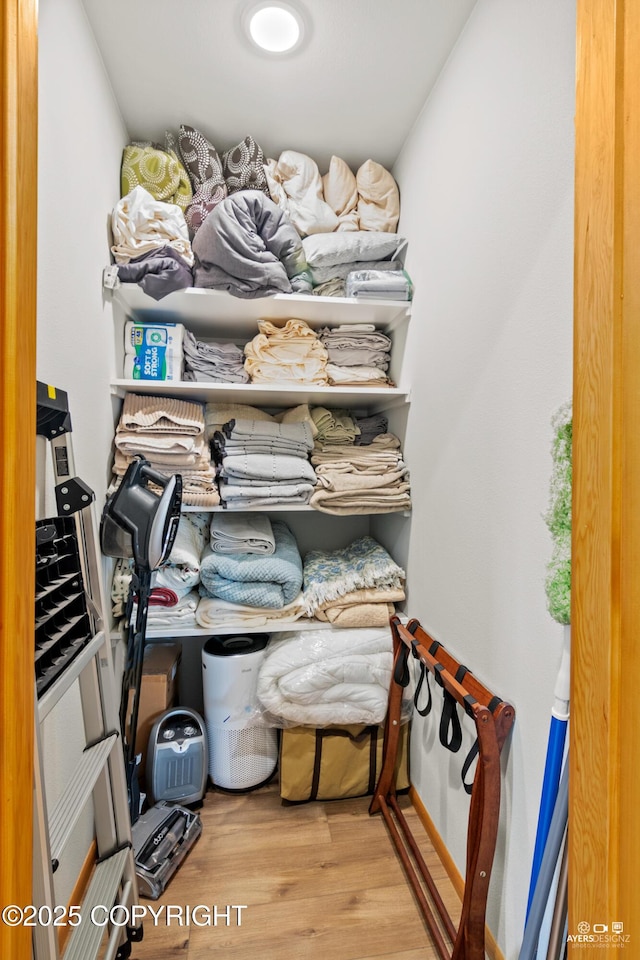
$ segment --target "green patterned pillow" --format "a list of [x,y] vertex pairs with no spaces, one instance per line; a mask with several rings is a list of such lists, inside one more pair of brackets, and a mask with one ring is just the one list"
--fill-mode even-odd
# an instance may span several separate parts
[[142,186],[157,200],[176,204],[184,211],[192,200],[192,188],[187,174],[175,151],[171,134],[166,134],[167,148],[163,149],[159,144],[148,141],[133,141],[124,148],[123,153],[121,173],[121,195],[125,196],[137,186]]

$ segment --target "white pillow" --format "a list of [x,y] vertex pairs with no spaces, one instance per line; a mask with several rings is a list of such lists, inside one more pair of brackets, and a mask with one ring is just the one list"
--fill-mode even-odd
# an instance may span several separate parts
[[336,156],[332,156],[328,173],[323,176],[322,180],[325,200],[338,217],[338,231],[353,231],[359,229],[357,209],[358,197],[356,182],[356,177],[344,160]]
[[378,163],[369,159],[357,170],[356,179],[358,195],[358,202],[357,209],[361,230],[392,232],[396,232],[400,209],[399,193],[397,185],[392,175]]
[[396,258],[397,253],[405,247],[406,241],[397,235],[385,232],[361,231],[339,232],[305,237],[302,242],[305,255],[309,267],[326,266],[345,263]]
[[324,201],[322,182],[317,165],[310,157],[292,150],[287,150],[282,152],[278,161],[269,160],[265,166],[265,171],[272,199],[284,210],[293,225],[301,236],[310,234],[334,231],[338,226],[338,218],[329,205]]

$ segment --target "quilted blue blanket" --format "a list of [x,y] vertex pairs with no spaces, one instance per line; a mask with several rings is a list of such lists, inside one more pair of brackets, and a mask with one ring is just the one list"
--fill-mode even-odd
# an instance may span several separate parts
[[215,597],[248,606],[279,609],[288,604],[296,598],[302,587],[302,561],[295,538],[286,524],[279,520],[272,520],[272,528],[275,541],[275,553],[266,556],[244,553],[232,555],[217,554],[207,548],[202,559],[200,573],[201,584],[200,591],[202,596]]

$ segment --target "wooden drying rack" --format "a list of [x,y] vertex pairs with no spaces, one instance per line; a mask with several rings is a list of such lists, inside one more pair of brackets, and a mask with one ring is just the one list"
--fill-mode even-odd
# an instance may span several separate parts
[[[424,630],[415,618],[403,625],[397,616],[390,620],[393,639],[394,663],[385,730],[383,764],[369,810],[371,814],[381,811],[441,960],[485,960],[485,920],[487,896],[497,836],[500,799],[500,752],[515,718],[515,711],[512,705],[498,698]],[[435,677],[438,683],[474,721],[477,734],[478,758],[472,788],[468,824],[465,885],[460,920],[457,930],[445,906],[409,826],[397,803],[394,772],[399,742],[403,689],[408,679],[408,658],[410,653]],[[430,896],[431,903],[425,893],[425,886]]]

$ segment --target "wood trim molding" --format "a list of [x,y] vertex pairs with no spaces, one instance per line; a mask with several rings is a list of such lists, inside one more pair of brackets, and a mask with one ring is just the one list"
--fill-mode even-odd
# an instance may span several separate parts
[[[0,819],[5,826],[0,832],[0,903],[25,905],[31,902],[32,848],[31,802],[33,781],[34,603],[36,275],[37,228],[37,0],[4,0],[0,15],[0,41],[2,116],[0,155],[0,417],[3,436],[3,454],[0,460],[0,712],[3,733],[0,739]],[[31,957],[31,930],[0,925],[0,956],[13,959]]]
[[[67,904],[67,908],[82,903],[86,893],[95,868],[98,854],[96,839],[92,839]],[[69,924],[59,928],[58,944],[60,953],[63,954],[65,946],[73,928]]]
[[[414,808],[458,896],[462,900],[464,893],[464,879],[457,867],[435,825],[414,786],[410,786],[409,797]],[[496,941],[488,927],[485,927],[486,952],[491,960],[504,960],[504,957]]]
[[640,705],[634,688],[640,660],[637,617],[640,606],[640,397],[637,384],[640,373],[640,96],[637,79],[640,67],[640,5],[626,0],[578,0],[575,229],[572,635],[572,670],[570,748],[569,883],[569,934],[577,933],[577,924],[622,922],[633,943],[640,943],[640,886],[637,881],[640,835],[637,800],[640,783]]

